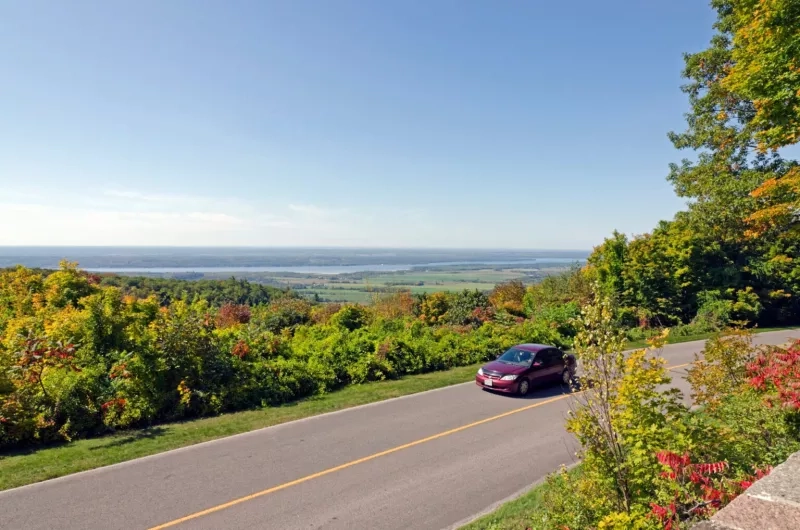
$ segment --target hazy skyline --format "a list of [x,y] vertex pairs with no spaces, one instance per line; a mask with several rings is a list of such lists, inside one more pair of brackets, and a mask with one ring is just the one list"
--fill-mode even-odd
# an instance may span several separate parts
[[4,81],[0,113],[0,245],[196,245],[441,247],[590,249],[615,229],[628,233],[648,232],[658,220],[671,218],[683,205],[665,180],[669,164],[687,155],[673,150],[665,133],[682,129],[687,103],[679,88],[683,52],[702,50],[711,36],[712,11],[705,3],[687,0],[664,3],[578,1],[568,6],[551,3],[310,1],[290,2],[245,1],[210,3],[177,0],[128,3],[13,1],[3,7],[4,31],[0,36],[0,73]]

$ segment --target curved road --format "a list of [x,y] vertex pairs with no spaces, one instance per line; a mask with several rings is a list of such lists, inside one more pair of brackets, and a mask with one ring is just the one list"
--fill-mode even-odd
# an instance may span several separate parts
[[[11,490],[0,493],[0,528],[5,529],[242,529],[337,529],[368,528],[377,530],[454,528],[521,492],[559,466],[573,463],[577,445],[563,426],[570,399],[558,386],[535,391],[525,399],[490,394],[468,383],[288,423]],[[695,342],[667,346],[662,353],[673,372],[674,386],[687,390],[682,374],[704,343]],[[800,336],[798,330],[758,334],[757,343],[779,344]]]

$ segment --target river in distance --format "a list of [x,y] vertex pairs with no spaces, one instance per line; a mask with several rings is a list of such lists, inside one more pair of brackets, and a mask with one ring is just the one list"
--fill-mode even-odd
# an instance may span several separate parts
[[278,272],[308,274],[328,274],[332,275],[362,272],[396,272],[424,268],[456,266],[479,266],[484,265],[490,268],[501,266],[508,267],[520,267],[550,263],[557,264],[564,264],[581,263],[585,261],[573,258],[554,258],[548,258],[508,261],[464,261],[442,262],[419,264],[373,264],[338,266],[252,266],[238,267],[234,266],[202,267],[113,267],[86,268],[86,270],[99,273],[154,274],[216,273],[227,272]]

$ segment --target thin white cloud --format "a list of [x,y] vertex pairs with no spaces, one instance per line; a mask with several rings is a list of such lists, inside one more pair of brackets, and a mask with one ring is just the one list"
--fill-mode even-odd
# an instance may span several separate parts
[[112,197],[117,198],[151,202],[167,202],[172,198],[156,195],[150,195],[134,191],[116,190],[107,190],[102,194],[108,197]]
[[[254,198],[250,200],[196,196],[180,196],[124,190],[120,192],[98,192],[94,194],[40,193],[38,200],[28,197],[0,195],[0,245],[81,245],[274,246],[477,247],[524,247],[536,237],[540,248],[566,248],[553,222],[576,234],[584,232],[577,221],[566,218],[548,221],[534,218],[530,222],[524,221],[496,224],[487,229],[486,218],[479,216],[459,216],[445,210],[431,210],[407,205],[373,211],[300,202],[276,204]],[[585,233],[588,242],[593,234]]]
[[293,212],[308,214],[316,216],[322,216],[326,214],[326,210],[319,207],[313,205],[303,204],[298,205],[294,204],[289,204],[287,208]]
[[91,195],[39,195],[39,201],[0,198],[0,226],[16,226],[15,230],[0,231],[0,245],[289,245],[348,244],[357,238],[359,244],[366,244],[359,235],[368,217],[351,213],[345,208],[327,208],[312,204],[291,203],[283,207],[220,197],[185,196],[142,192],[134,190],[107,190]]
[[319,206],[312,204],[298,204],[290,203],[287,208],[292,212],[315,218],[344,218],[352,215],[352,212],[346,208],[328,208]]

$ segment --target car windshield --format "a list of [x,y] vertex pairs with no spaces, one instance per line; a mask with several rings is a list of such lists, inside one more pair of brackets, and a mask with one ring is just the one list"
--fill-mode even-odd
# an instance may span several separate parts
[[516,348],[510,348],[498,358],[498,361],[508,364],[520,365],[521,366],[527,366],[531,365],[533,357],[532,353],[528,351]]

